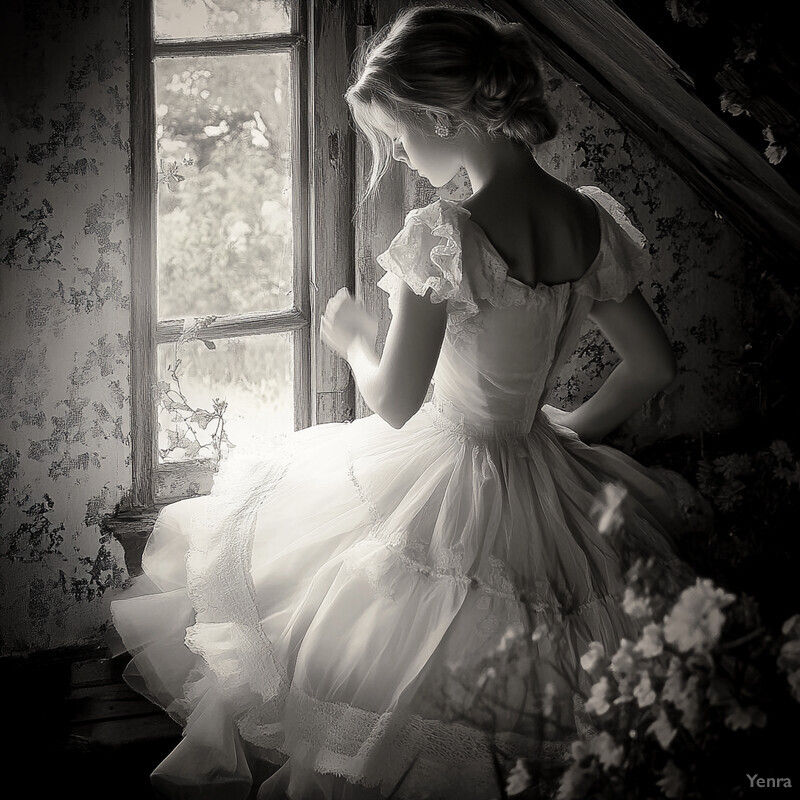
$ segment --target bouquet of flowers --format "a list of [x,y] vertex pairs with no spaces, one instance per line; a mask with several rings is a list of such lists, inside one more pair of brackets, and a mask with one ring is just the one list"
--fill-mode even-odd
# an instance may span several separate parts
[[763,629],[755,602],[747,596],[738,598],[700,577],[669,607],[657,592],[653,577],[655,563],[638,561],[630,571],[623,601],[623,611],[645,623],[638,641],[622,640],[616,653],[609,654],[595,641],[580,661],[594,681],[585,709],[597,731],[588,741],[579,740],[572,744],[571,763],[561,777],[557,800],[584,798],[733,798],[756,786],[792,787],[792,764],[784,734],[800,724],[796,701],[800,701],[800,614],[787,619],[778,635]]
[[[606,653],[600,642],[592,642],[580,660],[592,686],[577,722],[579,736],[560,760],[556,751],[539,750],[528,758],[505,759],[500,793],[502,797],[610,800],[649,798],[736,798],[755,788],[800,786],[800,775],[791,775],[796,758],[792,744],[800,725],[800,614],[789,617],[777,631],[764,625],[756,601],[748,595],[737,596],[701,576],[680,591],[666,565],[636,552],[624,528],[625,491],[608,485],[597,506],[597,530],[615,540],[627,569],[622,611],[637,621],[638,640],[622,639],[615,653]],[[557,622],[507,630],[478,680],[481,697],[496,702],[487,689],[503,692],[508,674],[521,674],[542,656],[531,648],[545,638],[557,646],[561,639]],[[552,683],[539,688],[539,730],[557,739],[558,724],[548,726],[548,719],[564,721]]]

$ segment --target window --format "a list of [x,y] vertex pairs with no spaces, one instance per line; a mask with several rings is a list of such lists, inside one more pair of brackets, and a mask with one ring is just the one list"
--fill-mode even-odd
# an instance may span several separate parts
[[312,423],[312,342],[318,310],[312,312],[309,285],[313,271],[310,259],[309,100],[305,3],[289,0],[146,0],[131,4],[132,50],[133,267],[132,276],[132,360],[134,504],[147,507],[210,490],[218,460],[257,426],[263,432],[280,434]]

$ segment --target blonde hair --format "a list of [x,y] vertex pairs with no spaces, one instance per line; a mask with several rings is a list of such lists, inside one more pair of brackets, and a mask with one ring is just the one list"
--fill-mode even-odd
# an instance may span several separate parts
[[531,37],[521,25],[501,22],[483,12],[440,5],[431,7],[407,8],[364,45],[356,57],[350,86],[345,95],[354,120],[368,141],[372,155],[371,171],[364,199],[373,194],[392,161],[390,138],[375,124],[375,110],[379,109],[413,128],[429,131],[432,121],[492,138],[503,136],[532,148],[553,138],[558,127],[545,99],[539,52]]

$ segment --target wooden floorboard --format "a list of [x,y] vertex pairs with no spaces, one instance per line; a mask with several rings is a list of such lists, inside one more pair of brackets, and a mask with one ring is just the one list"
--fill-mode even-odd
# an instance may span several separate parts
[[24,795],[42,798],[52,792],[74,792],[80,799],[153,800],[157,797],[150,785],[149,774],[180,740],[180,728],[162,711],[129,688],[121,678],[125,659],[110,659],[99,652],[87,657],[70,657],[11,659],[0,660],[0,679],[4,688],[14,732],[4,749],[4,760],[19,775],[24,775]]

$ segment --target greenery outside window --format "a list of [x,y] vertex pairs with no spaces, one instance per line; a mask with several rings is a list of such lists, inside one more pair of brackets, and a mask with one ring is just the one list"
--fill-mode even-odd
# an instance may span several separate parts
[[209,491],[219,459],[258,428],[259,433],[283,433],[312,423],[310,282],[308,133],[309,101],[305,2],[297,0],[142,0],[131,5],[132,44],[133,273],[132,300],[133,356],[132,360],[134,505],[148,507]]

